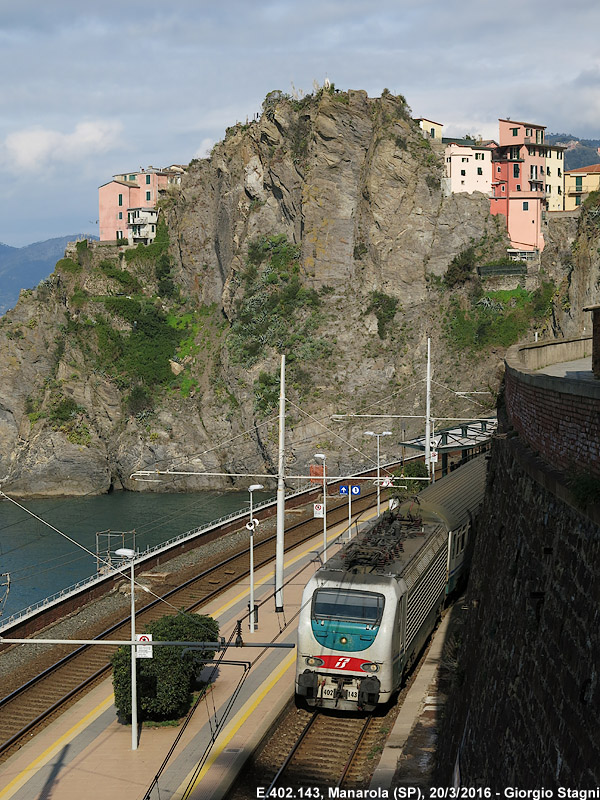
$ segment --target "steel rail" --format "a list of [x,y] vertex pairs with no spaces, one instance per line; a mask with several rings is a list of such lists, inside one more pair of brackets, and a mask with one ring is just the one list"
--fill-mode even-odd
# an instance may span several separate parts
[[[110,669],[110,661],[79,684],[68,691],[65,695],[24,725],[21,729],[0,744],[0,757],[25,735],[41,723],[77,694],[84,690],[99,677]],[[62,668],[89,649],[93,645],[81,645],[74,650],[0,700],[0,710],[18,697],[24,694]],[[163,601],[181,592],[236,560],[246,556],[249,550],[243,549],[165,593],[162,597],[151,601],[136,612],[136,619],[146,614]],[[187,614],[221,593],[239,581],[247,572],[234,576],[184,609]],[[93,638],[100,641],[120,628],[131,623],[128,615]],[[286,527],[286,533],[311,524],[315,520],[310,517]],[[276,540],[276,535],[270,535],[256,544],[254,548],[264,548]],[[331,516],[338,516],[337,512],[341,511],[344,518],[346,511],[345,499],[331,510]],[[289,546],[286,550],[296,546],[314,537],[315,532],[310,532],[304,537]],[[256,570],[274,560],[270,554],[255,565]],[[376,492],[370,492],[360,497],[362,501],[367,501]]]

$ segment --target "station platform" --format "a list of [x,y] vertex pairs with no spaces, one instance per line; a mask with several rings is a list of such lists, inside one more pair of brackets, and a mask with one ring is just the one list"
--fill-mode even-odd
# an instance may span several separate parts
[[[131,727],[117,723],[110,679],[105,680],[34,737],[0,767],[0,800],[82,800],[143,800],[171,748],[173,752],[150,796],[151,800],[218,800],[226,794],[247,758],[271,727],[293,695],[296,649],[228,648],[223,660],[239,663],[221,664],[216,682],[196,710],[178,743],[179,727],[140,727],[137,751],[131,749]],[[295,643],[297,619],[304,586],[318,566],[323,543],[322,534],[286,555],[284,570],[284,613],[275,613],[273,598],[260,609],[258,629],[252,635],[244,622],[243,641]],[[228,639],[247,610],[249,588],[247,579],[199,610],[219,620],[221,635]],[[259,604],[273,593],[274,577],[272,567],[255,572],[255,602]],[[338,548],[336,541],[347,527],[347,522],[328,529],[328,557]],[[361,514],[362,522],[375,516],[375,510]]]

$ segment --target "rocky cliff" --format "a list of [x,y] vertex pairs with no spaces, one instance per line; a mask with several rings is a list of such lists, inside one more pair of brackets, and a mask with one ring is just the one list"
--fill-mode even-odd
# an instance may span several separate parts
[[[404,99],[387,94],[373,100],[361,91],[321,91],[298,102],[275,91],[266,98],[260,120],[231,128],[207,159],[192,162],[179,190],[161,201],[163,225],[156,243],[147,248],[112,248],[93,243],[72,248],[51,277],[33,292],[23,293],[16,307],[0,320],[0,477],[4,489],[23,495],[102,492],[115,488],[180,490],[232,485],[225,477],[139,484],[128,479],[135,468],[177,466],[198,471],[273,473],[276,462],[279,353],[287,353],[288,472],[305,473],[315,451],[325,450],[332,473],[369,462],[375,455],[361,434],[376,422],[331,423],[330,414],[364,411],[407,415],[383,424],[394,432],[386,455],[395,453],[403,431],[413,436],[423,425],[409,416],[423,414],[426,336],[434,342],[435,416],[476,416],[486,409],[455,395],[454,390],[490,390],[488,406],[493,406],[506,336],[483,336],[501,303],[479,306],[483,286],[474,278],[451,283],[443,280],[451,263],[502,257],[507,244],[501,220],[489,216],[489,199],[479,194],[441,197],[442,158],[413,122]],[[560,328],[568,308],[576,223],[566,221],[548,252],[547,272],[563,292],[558,303],[535,307],[534,320],[509,308],[513,337],[530,326]]]

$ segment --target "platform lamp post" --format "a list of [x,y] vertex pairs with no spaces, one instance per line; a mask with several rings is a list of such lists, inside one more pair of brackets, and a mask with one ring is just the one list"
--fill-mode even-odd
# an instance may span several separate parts
[[323,563],[325,563],[327,559],[327,503],[326,499],[327,495],[326,480],[326,455],[322,453],[316,453],[314,457],[317,459],[322,460],[323,464],[323,538]]
[[[131,644],[131,714],[132,736],[132,750],[137,750],[138,738],[137,697],[136,648],[135,644]],[[135,594],[134,563],[136,554],[135,550],[127,548],[120,548],[115,551],[116,555],[130,560],[131,620],[131,641],[135,643]]]
[[377,516],[381,515],[380,514],[380,446],[380,438],[383,436],[392,435],[392,431],[384,431],[380,433],[376,433],[372,431],[367,431],[363,434],[370,436],[375,436],[377,440]]
[[248,489],[250,497],[250,517],[246,527],[250,532],[250,588],[249,607],[250,611],[249,622],[249,632],[252,634],[255,630],[255,613],[254,590],[254,564],[253,541],[255,527],[259,525],[259,520],[253,518],[253,491],[263,490],[264,486],[260,484],[253,484]]

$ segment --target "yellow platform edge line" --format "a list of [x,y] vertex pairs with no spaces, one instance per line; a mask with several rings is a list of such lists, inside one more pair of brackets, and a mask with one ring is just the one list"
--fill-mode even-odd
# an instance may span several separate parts
[[[293,650],[284,660],[273,675],[270,681],[259,689],[252,695],[219,736],[207,761],[194,781],[187,796],[190,797],[204,777],[236,733],[268,693],[290,668],[294,663],[297,655]],[[194,775],[195,769],[192,769],[173,795],[171,800],[181,800]]]
[[99,717],[114,701],[114,695],[112,693],[68,730],[35,759],[10,782],[5,788],[0,791],[0,799],[7,800],[15,794],[32,776],[38,769],[46,765],[63,745],[73,740],[83,727],[85,727]]

